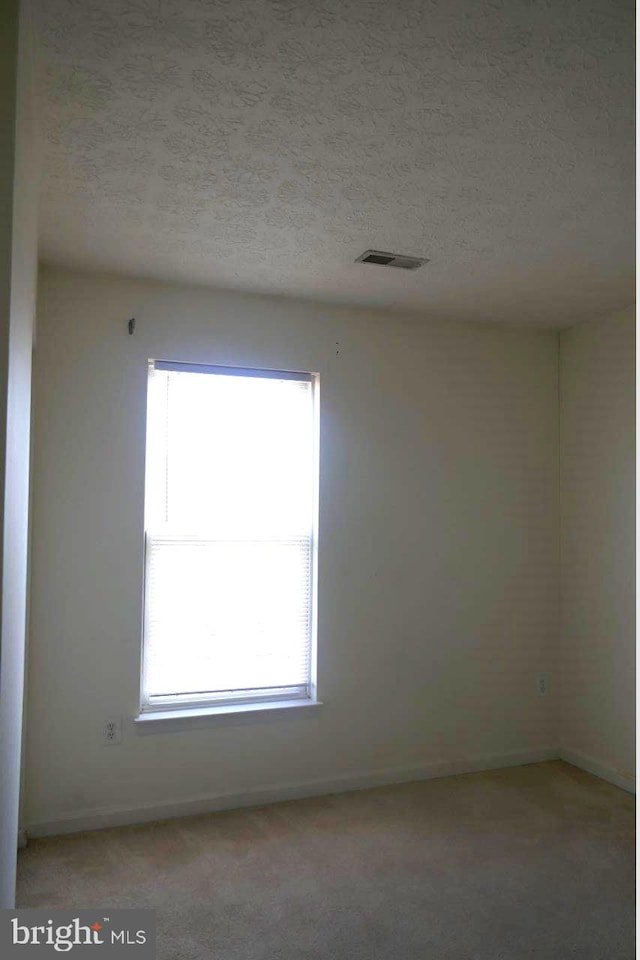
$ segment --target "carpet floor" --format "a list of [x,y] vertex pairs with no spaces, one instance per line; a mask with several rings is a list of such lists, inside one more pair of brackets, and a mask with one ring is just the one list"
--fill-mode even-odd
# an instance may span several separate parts
[[559,760],[490,772],[471,774],[187,818],[31,841],[19,854],[19,907],[152,907],[158,912],[158,960],[544,960],[631,960],[634,955],[634,797]]

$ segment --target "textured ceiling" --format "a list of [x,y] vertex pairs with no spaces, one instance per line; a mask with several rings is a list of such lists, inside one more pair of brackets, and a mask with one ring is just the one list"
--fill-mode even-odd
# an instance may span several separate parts
[[[634,300],[633,149],[633,3],[597,0],[33,0],[46,142],[42,202],[42,254],[47,262],[249,290],[422,310],[430,316],[563,325],[619,308]],[[352,262],[366,247],[424,256],[432,262],[414,273]]]

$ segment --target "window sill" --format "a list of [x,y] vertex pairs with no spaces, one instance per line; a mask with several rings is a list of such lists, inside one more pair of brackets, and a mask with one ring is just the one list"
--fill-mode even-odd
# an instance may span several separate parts
[[300,699],[256,703],[201,707],[196,706],[187,708],[164,710],[153,710],[142,712],[133,719],[137,733],[161,732],[211,726],[220,723],[241,723],[259,721],[269,719],[279,719],[286,714],[303,713],[312,713],[323,704],[320,700]]

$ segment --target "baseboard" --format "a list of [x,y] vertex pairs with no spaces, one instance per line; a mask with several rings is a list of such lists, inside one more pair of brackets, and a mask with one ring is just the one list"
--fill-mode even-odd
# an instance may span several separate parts
[[433,779],[442,777],[529,764],[558,758],[558,751],[555,747],[537,749],[497,755],[489,755],[439,762],[417,767],[398,767],[375,771],[351,772],[331,778],[276,785],[268,785],[240,792],[194,797],[187,800],[126,808],[99,809],[79,811],[62,816],[54,820],[30,823],[27,827],[27,833],[30,838],[58,835],[200,814],[244,807],[259,806],[288,800],[339,793],[411,781]]
[[628,773],[608,766],[593,758],[572,749],[560,748],[558,754],[561,759],[619,787],[635,795],[636,789],[636,779]]

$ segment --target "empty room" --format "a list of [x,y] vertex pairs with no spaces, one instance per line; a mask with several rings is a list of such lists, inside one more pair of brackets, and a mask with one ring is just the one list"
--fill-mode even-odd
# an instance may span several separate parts
[[2,484],[0,584],[0,954],[6,958],[104,950],[163,960],[625,960],[635,956],[635,9],[624,0],[9,0],[2,5],[0,180],[0,479]]

